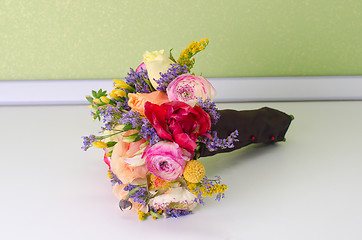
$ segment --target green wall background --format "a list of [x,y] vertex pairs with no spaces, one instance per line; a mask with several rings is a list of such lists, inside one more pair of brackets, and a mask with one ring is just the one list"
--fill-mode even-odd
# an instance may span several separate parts
[[195,73],[202,74],[207,77],[287,76],[334,75],[362,75],[362,0],[199,0],[170,1],[162,0],[104,0],[100,1],[90,0],[0,0],[0,80],[67,79],[99,79],[120,78],[125,76],[130,67],[137,67],[145,50],[174,49],[175,56],[193,40],[197,41],[206,37],[210,38],[210,43],[207,49],[196,57]]

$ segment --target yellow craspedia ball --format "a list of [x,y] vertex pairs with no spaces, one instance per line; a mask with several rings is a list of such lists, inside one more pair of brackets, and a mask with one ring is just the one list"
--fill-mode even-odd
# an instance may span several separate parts
[[193,183],[197,183],[201,181],[204,178],[205,174],[205,169],[202,163],[196,160],[190,160],[187,164],[184,170],[183,175],[186,181]]

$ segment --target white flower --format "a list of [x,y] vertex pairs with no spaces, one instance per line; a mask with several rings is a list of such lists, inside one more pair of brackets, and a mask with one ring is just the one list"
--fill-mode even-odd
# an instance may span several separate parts
[[152,52],[146,51],[143,56],[143,60],[146,66],[146,67],[148,74],[149,79],[153,87],[156,89],[158,85],[155,81],[160,79],[160,72],[162,73],[166,73],[169,68],[171,67],[172,61],[165,55],[164,50],[160,50],[158,51],[154,51]]
[[196,196],[190,192],[186,189],[182,187],[175,187],[177,188],[172,188],[168,191],[161,195],[155,197],[150,200],[149,203],[150,206],[156,209],[161,209],[163,210],[171,207],[171,205],[173,209],[186,210],[192,210],[196,207],[197,203],[195,202]]
[[117,132],[122,131],[125,125],[117,125],[111,130],[104,130],[103,135],[104,136],[110,136],[104,139],[107,142],[111,141],[118,142],[122,139],[122,134],[116,134]]
[[[121,141],[123,134],[124,133],[119,133],[118,134],[119,130],[123,130],[123,129],[125,125],[117,125],[111,130],[104,130],[103,132],[103,136],[109,136],[104,139],[105,142],[117,142]],[[112,151],[114,147],[108,147],[106,150],[106,152],[108,152]]]

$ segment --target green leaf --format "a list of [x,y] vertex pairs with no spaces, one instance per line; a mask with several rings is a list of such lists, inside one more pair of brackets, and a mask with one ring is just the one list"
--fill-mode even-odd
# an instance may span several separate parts
[[130,135],[123,138],[123,141],[128,143],[135,142],[137,141],[135,140],[139,137],[138,133],[137,133]]
[[133,138],[137,138],[135,137],[138,136],[138,133],[135,133],[130,135],[126,136],[128,137]]
[[170,58],[172,61],[176,63],[176,61],[173,56],[172,53],[173,48],[171,48],[169,52]]
[[112,147],[118,143],[114,141],[110,141],[106,143],[107,145],[107,147]]
[[161,215],[156,213],[151,210],[150,211],[149,210],[150,214],[156,218],[160,218],[163,216]]
[[134,142],[140,141],[142,138],[139,134],[134,140]]
[[89,102],[92,104],[93,104],[93,98],[90,96],[86,96],[86,98],[88,101]]
[[129,129],[133,129],[132,124],[126,124],[128,125],[124,126],[123,130],[126,131],[131,130]]
[[118,104],[114,101],[115,100],[110,99],[109,104],[114,105]]
[[97,96],[97,92],[94,90],[92,90],[92,94],[94,98],[99,98]]
[[[151,83],[149,79],[147,78],[148,79],[144,78],[143,78],[146,83],[149,87],[151,91],[155,91],[156,89],[155,90]],[[128,95],[127,96],[128,98]]]

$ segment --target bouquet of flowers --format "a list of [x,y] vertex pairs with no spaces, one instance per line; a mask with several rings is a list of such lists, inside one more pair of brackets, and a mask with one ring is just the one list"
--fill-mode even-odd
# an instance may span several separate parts
[[104,125],[99,136],[92,135],[83,137],[83,151],[92,146],[105,150],[104,161],[109,166],[108,174],[113,187],[113,193],[119,200],[120,210],[132,209],[138,212],[139,219],[144,220],[150,215],[155,219],[162,217],[178,217],[190,214],[197,205],[204,205],[204,197],[214,196],[218,201],[223,198],[227,186],[221,183],[220,177],[208,178],[205,174],[205,168],[198,158],[235,150],[252,143],[269,143],[283,140],[292,118],[286,114],[269,108],[247,111],[223,110],[219,111],[213,101],[216,91],[209,81],[203,77],[194,75],[191,71],[195,62],[194,56],[208,46],[210,40],[206,38],[198,42],[193,42],[182,52],[176,61],[170,51],[168,57],[163,50],[151,52],[146,51],[143,56],[143,61],[135,70],[131,68],[125,80],[114,80],[114,88],[109,94],[101,89],[86,97],[92,110],[92,118],[102,121]]

